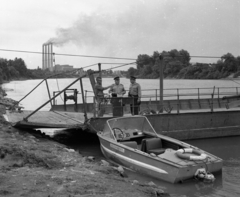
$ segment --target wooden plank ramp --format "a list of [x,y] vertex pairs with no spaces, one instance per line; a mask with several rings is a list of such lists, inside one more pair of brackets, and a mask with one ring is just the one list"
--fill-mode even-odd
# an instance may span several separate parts
[[25,110],[20,112],[16,111],[11,111],[7,110],[5,116],[4,114],[5,119],[9,122],[14,126],[20,128],[72,128],[85,128],[84,119],[84,114],[82,113],[69,112],[49,111],[38,111],[34,114],[27,119],[29,120],[23,120],[33,111],[29,111]]

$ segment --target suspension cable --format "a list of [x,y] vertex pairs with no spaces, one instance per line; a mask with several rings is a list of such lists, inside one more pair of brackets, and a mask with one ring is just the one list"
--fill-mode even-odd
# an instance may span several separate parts
[[[130,58],[114,57],[100,56],[92,55],[94,56],[88,55],[82,55],[72,54],[68,54],[54,53],[55,55],[62,56],[80,57],[95,58],[110,59],[114,59],[129,60],[135,60],[137,59]],[[16,52],[23,53],[41,54],[53,54],[51,53],[46,53],[33,51],[17,50],[4,49],[0,49],[0,51]]]
[[[128,60],[136,60],[136,58],[130,58],[114,57],[100,56],[94,55],[90,56],[92,55],[85,55],[69,54],[55,53],[55,55],[64,56],[80,57],[93,58],[111,59],[115,59]],[[17,52],[21,53],[25,53],[42,54],[52,54],[50,53],[46,53],[34,51],[17,50],[5,49],[0,49],[0,51]],[[214,56],[199,56],[193,55],[188,57],[195,58],[213,58],[218,59],[222,57]],[[175,55],[177,56],[173,56],[176,57],[184,57],[184,55]],[[166,54],[162,54],[161,52],[161,55],[166,56],[170,56],[172,55]]]

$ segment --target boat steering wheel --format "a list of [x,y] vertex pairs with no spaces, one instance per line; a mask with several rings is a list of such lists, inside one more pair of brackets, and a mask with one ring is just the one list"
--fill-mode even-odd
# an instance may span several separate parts
[[[119,128],[115,127],[116,128],[112,128],[113,131],[116,138],[117,138],[116,131],[120,131],[121,135],[122,134],[120,139],[123,140],[125,135],[123,131]],[[120,136],[120,135],[119,134],[119,136]]]

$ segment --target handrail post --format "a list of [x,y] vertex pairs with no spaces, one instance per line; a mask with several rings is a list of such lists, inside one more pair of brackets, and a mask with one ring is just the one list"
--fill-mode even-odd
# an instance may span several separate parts
[[238,87],[236,87],[236,94],[238,94]]
[[[56,105],[56,101],[54,97],[53,104],[54,105]],[[55,96],[55,91],[53,91],[53,96]]]
[[213,99],[214,95],[212,93],[212,97],[211,101],[212,99],[211,104],[211,112],[213,112]]
[[80,80],[80,84],[82,96],[83,107],[84,113],[85,121],[87,121],[87,112],[86,105],[84,97],[84,93],[82,81],[82,78],[78,79]]
[[161,54],[158,59],[159,59],[160,74],[160,104],[159,113],[163,113],[163,57]]
[[198,87],[198,101],[200,98],[200,91]]
[[87,104],[87,90],[85,90],[85,101]]
[[156,97],[156,102],[157,100],[157,88],[155,91]]
[[215,93],[215,87],[214,85],[213,90],[211,102],[211,112],[213,112],[213,100]]
[[96,110],[97,106],[95,105],[97,105],[96,101],[95,96],[93,96],[94,110],[93,109],[94,114],[93,112],[93,117],[96,118]]
[[[49,88],[48,83],[46,78],[45,80],[46,84],[49,97],[49,99],[52,99],[51,98],[50,92]],[[50,100],[50,104],[52,108],[52,101]]]
[[179,114],[180,108],[180,99],[179,96],[180,98],[179,93],[179,89],[177,89],[177,110]]
[[221,109],[220,98],[220,90],[218,86],[218,104]]

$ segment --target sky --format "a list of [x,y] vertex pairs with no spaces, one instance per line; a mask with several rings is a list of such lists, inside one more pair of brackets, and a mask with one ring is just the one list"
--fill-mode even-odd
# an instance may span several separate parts
[[[109,57],[131,58],[136,59],[139,54],[145,54],[152,55],[154,51],[160,52],[175,49],[179,50],[183,49],[189,52],[191,56],[209,56],[220,57],[225,54],[230,53],[236,57],[240,55],[240,0],[130,0],[29,0],[2,0],[0,5],[0,58],[13,59],[16,57],[24,59],[28,69],[34,69],[38,67],[42,68],[42,55],[40,54],[3,51],[1,49],[42,52],[43,43],[54,42],[53,51],[57,54],[66,54],[100,56]],[[104,68],[117,66],[112,63],[126,63],[133,62],[133,60],[118,60],[55,55],[55,64],[67,64],[72,65],[76,68],[84,67],[96,63],[103,63]],[[191,62],[213,63],[219,60],[214,58],[191,58]]]

